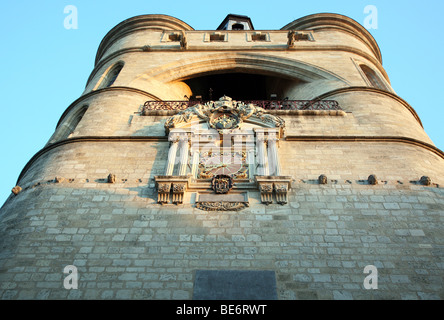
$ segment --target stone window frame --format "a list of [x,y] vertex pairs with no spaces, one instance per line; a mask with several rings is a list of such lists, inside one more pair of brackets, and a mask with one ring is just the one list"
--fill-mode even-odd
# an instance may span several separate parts
[[296,35],[297,39],[296,37],[295,41],[315,41],[313,34],[311,31],[296,31],[295,35]]
[[90,106],[88,104],[84,104],[70,115],[57,127],[55,132],[47,144],[51,144],[62,140],[69,139],[72,135],[78,126]]
[[[360,61],[351,58],[355,66],[363,79],[368,86],[374,88],[383,90],[391,92],[393,92],[390,88],[385,79],[374,69],[370,67],[367,63]],[[365,68],[366,68],[371,71],[371,75],[365,72]],[[366,67],[364,68],[363,70],[362,66]]]
[[[267,32],[248,32],[250,33],[246,33],[247,42],[269,42],[271,41],[270,34]],[[264,39],[254,39],[255,36],[260,37]]]
[[[226,32],[208,32],[204,34],[204,42],[228,42],[228,33]],[[215,37],[220,38],[218,39],[214,39]],[[223,35],[223,39],[221,39],[222,37]]]
[[161,39],[161,42],[165,43],[166,42],[179,42],[181,41],[183,36],[182,32],[163,32]]
[[117,79],[121,72],[125,64],[123,61],[118,61],[111,66],[107,69],[99,80],[96,86],[93,90],[97,90],[107,88],[113,85]]

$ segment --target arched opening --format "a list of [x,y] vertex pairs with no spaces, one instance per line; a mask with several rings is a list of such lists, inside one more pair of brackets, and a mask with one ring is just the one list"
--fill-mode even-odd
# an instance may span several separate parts
[[244,30],[244,25],[240,23],[237,23],[232,25],[232,30]]
[[109,87],[114,83],[122,69],[124,65],[122,62],[119,62],[110,69],[100,83],[98,89],[101,89]]
[[267,75],[225,71],[224,73],[220,73],[198,76],[184,81],[190,88],[193,94],[192,98],[200,98],[203,100],[216,100],[225,95],[230,97],[234,100],[266,100],[275,99],[282,100],[287,98],[286,94],[288,90],[304,82],[302,81],[293,79],[291,80],[275,76]]
[[361,64],[360,67],[362,71],[365,75],[367,79],[373,87],[384,90],[388,90],[387,89],[383,82],[376,73],[376,72],[369,67],[365,65]]
[[56,131],[49,141],[48,144],[55,143],[55,142],[70,138],[74,131],[75,130],[82,119],[84,115],[88,109],[88,105],[84,105],[76,112],[67,118],[56,130]]

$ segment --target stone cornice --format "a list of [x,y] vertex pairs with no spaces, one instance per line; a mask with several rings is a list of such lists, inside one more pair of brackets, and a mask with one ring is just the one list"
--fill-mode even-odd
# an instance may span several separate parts
[[388,136],[286,136],[284,140],[289,141],[314,142],[374,142],[378,143],[382,142],[389,143],[404,143],[420,147],[429,151],[435,154],[444,159],[444,152],[435,146],[416,139],[406,137]]
[[350,32],[359,37],[374,53],[379,62],[382,64],[382,58],[379,46],[374,38],[367,29],[366,29],[360,24],[354,20],[346,16],[332,13],[320,13],[306,16],[298,19],[284,26],[281,30],[318,30],[328,28],[338,28],[348,32]]
[[[319,46],[298,46],[289,50],[287,45],[256,47],[252,48],[239,46],[238,48],[228,47],[225,48],[222,46],[215,48],[211,48],[199,46],[193,47],[191,43],[189,48],[185,51],[180,48],[180,46],[174,47],[168,47],[162,46],[149,48],[150,52],[222,52],[226,51],[235,52],[249,52],[253,51],[256,52],[261,51],[265,52],[272,51],[270,52],[287,51],[339,51],[353,53],[372,62],[375,67],[381,72],[385,79],[389,82],[389,78],[381,63],[371,55],[361,50],[348,46],[331,46],[327,45]],[[142,47],[128,47],[130,48],[121,49],[110,54],[103,58],[96,64],[87,81],[86,87],[87,87],[98,71],[107,63],[117,58],[122,59],[120,56],[128,53],[146,53],[146,49]]]
[[154,100],[158,101],[162,100],[161,99],[145,91],[138,89],[129,87],[117,86],[112,86],[114,87],[110,87],[97,90],[89,92],[81,96],[73,102],[68,107],[64,112],[60,118],[57,124],[56,129],[57,129],[67,114],[76,106],[80,104],[85,100],[93,96],[107,92],[114,91],[125,91],[140,94]]
[[[444,159],[444,152],[432,145],[412,138],[391,136],[382,136],[378,137],[372,136],[286,136],[285,141],[314,142],[365,142],[382,143],[404,143],[425,149]],[[22,178],[36,160],[51,150],[66,145],[75,143],[104,142],[154,142],[159,141],[164,142],[168,142],[168,136],[87,136],[63,140],[46,146],[35,154],[28,162],[23,169],[20,174],[17,181],[17,186]]]
[[130,18],[123,21],[118,24],[108,32],[102,40],[97,51],[95,64],[97,64],[106,50],[115,42],[125,36],[136,31],[148,29],[161,30],[185,30],[189,31],[194,30],[193,28],[183,21],[171,16],[159,14],[152,14],[150,15],[141,15]]
[[418,115],[411,105],[403,99],[397,95],[391,92],[385,90],[369,87],[354,86],[352,87],[347,87],[333,90],[323,94],[312,100],[321,100],[326,99],[332,96],[338,95],[343,93],[356,92],[371,92],[381,94],[389,97],[395,100],[405,106],[412,114],[421,126],[423,127],[422,123]]

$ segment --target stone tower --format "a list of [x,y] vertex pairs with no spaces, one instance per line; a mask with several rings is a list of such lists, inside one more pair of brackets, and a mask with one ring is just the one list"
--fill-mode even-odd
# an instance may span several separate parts
[[382,64],[380,48],[369,32],[354,20],[338,14],[315,14],[298,19],[277,30],[255,30],[249,17],[230,14],[215,31],[197,30],[179,19],[163,15],[146,15],[129,18],[110,30],[99,45],[95,63],[83,94],[66,109],[47,145],[30,160],[18,178],[17,185],[0,211],[0,298],[5,299],[313,299],[443,299],[443,273],[444,153],[433,145],[413,108],[394,92]]

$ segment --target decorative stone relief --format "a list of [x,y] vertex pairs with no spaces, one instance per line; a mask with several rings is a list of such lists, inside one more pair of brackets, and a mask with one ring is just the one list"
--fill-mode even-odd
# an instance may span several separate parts
[[[172,186],[172,202],[178,204],[183,203],[184,195],[188,189],[208,192],[209,187],[213,191],[212,198],[196,201],[196,207],[205,210],[239,210],[248,205],[248,199],[234,200],[233,196],[242,190],[259,188],[262,203],[267,204],[273,203],[274,192],[277,203],[284,204],[288,202],[287,197],[291,178],[280,176],[281,170],[278,151],[279,141],[284,136],[285,122],[280,117],[267,113],[265,109],[248,102],[234,101],[229,97],[223,96],[217,101],[210,101],[203,104],[198,103],[181,111],[167,119],[165,125],[165,131],[170,142],[165,176],[154,177],[158,184],[170,182]],[[168,203],[168,195],[165,191],[159,198],[159,203]],[[180,153],[180,162],[176,163],[178,149]],[[214,196],[227,196],[216,201]],[[173,172],[177,172],[178,176],[173,176]]]
[[158,203],[164,204],[168,204],[169,202],[170,193],[172,193],[172,202],[176,204],[182,204],[183,202],[184,195],[188,187],[188,183],[189,177],[187,176],[156,176],[155,179],[157,187],[158,193]]
[[318,180],[319,184],[327,184],[328,182],[327,176],[323,174],[319,176]]
[[291,177],[285,176],[257,176],[256,181],[258,185],[261,196],[261,202],[267,205],[273,203],[273,190],[277,198],[276,199],[277,203],[283,205],[288,203],[287,197],[288,193],[291,186]]
[[295,36],[295,31],[291,30],[287,33],[288,42],[287,40],[287,44],[289,48],[295,47],[294,46],[295,39],[294,34]]
[[227,175],[217,175],[213,177],[211,184],[213,190],[218,194],[225,194],[229,192],[232,189],[233,185],[233,178]]
[[274,189],[276,193],[276,197],[277,203],[282,205],[287,204],[287,197],[288,189],[288,185],[284,183],[274,183]]
[[176,204],[180,204],[184,202],[183,201],[184,194],[186,191],[186,184],[184,183],[173,183],[172,186],[172,191],[173,197],[172,202]]
[[292,30],[290,30],[287,34],[287,40],[288,38],[287,44],[288,48],[294,48],[295,46],[295,42],[298,41],[312,41],[314,40],[311,34],[306,32],[299,32]]
[[188,49],[188,45],[186,35],[185,37],[185,33],[183,33],[180,40],[180,46],[182,50],[184,50]]
[[271,183],[260,183],[259,185],[259,189],[261,197],[261,202],[268,205],[269,204],[273,202],[272,200],[273,184]]
[[255,117],[266,123],[278,128],[284,128],[285,124],[284,120],[277,116],[269,114],[267,114],[265,109],[258,107],[253,104],[246,104],[242,102],[233,101],[230,97],[224,96],[218,100],[220,101],[211,101],[204,104],[197,104],[182,111],[167,119],[165,126],[166,131],[168,134],[170,129],[181,123],[188,123],[196,116],[203,120],[207,121],[210,127],[219,131],[219,133],[227,133],[240,127],[244,120]]
[[23,189],[19,186],[15,186],[12,190],[12,193],[15,195],[19,194],[22,190]]
[[62,177],[55,177],[54,182],[56,183],[60,183],[64,181],[64,178]]
[[423,185],[427,186],[431,185],[431,178],[427,176],[422,176],[420,179],[420,183]]
[[238,211],[243,209],[249,207],[248,196],[248,192],[242,192],[240,193],[213,194],[209,193],[198,193],[196,197],[196,208],[201,210],[212,211]]
[[368,182],[370,185],[374,185],[378,184],[378,181],[375,175],[370,175],[368,178]]
[[171,183],[159,183],[158,186],[158,203],[165,204],[167,204],[169,201],[169,196],[171,187]]
[[107,178],[107,182],[110,183],[115,183],[116,181],[116,175],[112,174],[109,174]]
[[200,202],[196,204],[196,208],[201,209],[199,210],[214,211],[239,211],[248,207],[248,203],[240,202],[239,203],[233,202]]

